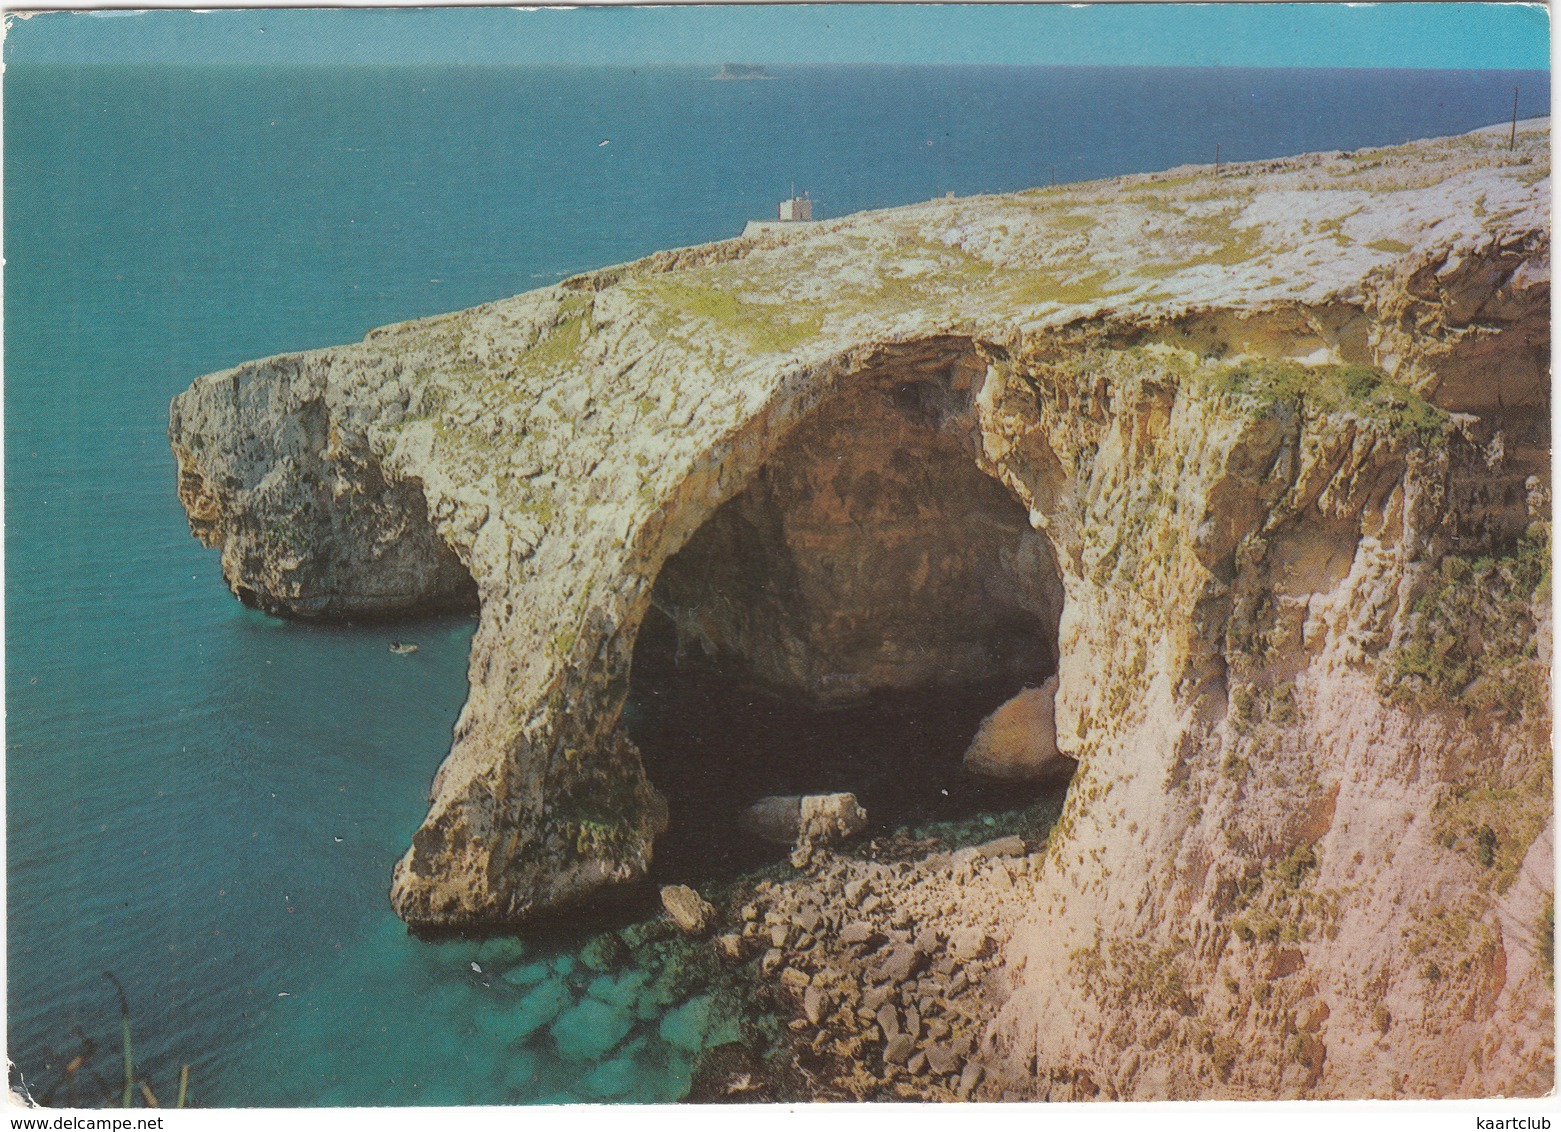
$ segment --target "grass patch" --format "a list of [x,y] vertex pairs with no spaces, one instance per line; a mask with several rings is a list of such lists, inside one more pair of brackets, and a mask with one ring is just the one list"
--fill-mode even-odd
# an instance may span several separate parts
[[1426,709],[1457,707],[1469,715],[1493,712],[1511,718],[1527,715],[1536,718],[1548,708],[1548,691],[1541,658],[1537,657],[1533,604],[1550,594],[1551,542],[1549,523],[1535,523],[1508,554],[1474,558],[1448,554],[1412,607],[1408,630],[1379,675],[1378,691],[1390,703],[1400,707]]
[[1286,401],[1319,416],[1343,410],[1359,418],[1382,422],[1398,433],[1413,433],[1427,444],[1445,437],[1450,422],[1446,413],[1370,367],[1345,365],[1308,366],[1287,361],[1249,361],[1212,372],[1209,385],[1217,395],[1254,402],[1265,409]]
[[1419,975],[1427,984],[1436,984],[1445,979],[1469,975],[1496,947],[1496,932],[1485,919],[1485,903],[1478,898],[1468,897],[1448,905],[1438,904],[1425,909],[1412,908],[1413,926],[1405,930],[1405,943],[1408,954],[1419,961]]
[[590,297],[572,296],[561,305],[559,320],[550,332],[544,333],[524,357],[523,365],[530,370],[555,373],[568,368],[575,361],[588,333],[587,319],[591,302]]
[[1099,221],[1093,217],[1078,213],[1066,213],[1052,218],[1051,223],[1053,227],[1066,231],[1086,231],[1098,227]]
[[1227,267],[1245,263],[1257,257],[1263,249],[1260,228],[1232,228],[1226,219],[1216,217],[1200,217],[1176,228],[1177,239],[1203,245],[1207,250],[1173,262],[1140,265],[1134,274],[1155,279],[1173,276],[1189,268],[1208,265]]
[[1296,845],[1287,855],[1237,883],[1233,896],[1236,914],[1230,921],[1231,930],[1241,940],[1273,943],[1305,941],[1320,933],[1330,938],[1336,933],[1340,900],[1345,893],[1338,890],[1310,888],[1308,883],[1318,867],[1318,859],[1312,844]]
[[656,279],[649,290],[649,301],[681,316],[684,321],[704,321],[720,329],[743,335],[754,349],[762,354],[786,352],[817,336],[822,328],[822,314],[808,310],[799,310],[789,305],[745,302],[732,289],[663,276]]
[[1009,286],[1008,293],[1013,302],[1024,304],[1054,302],[1065,305],[1075,305],[1104,299],[1114,294],[1121,294],[1126,288],[1107,289],[1106,284],[1114,278],[1114,273],[1107,270],[1100,270],[1084,276],[1072,279],[1041,272],[1026,275]]
[[1077,949],[1070,956],[1070,966],[1086,994],[1109,1006],[1147,1007],[1191,1016],[1200,1008],[1183,967],[1183,960],[1191,944],[1186,940],[1176,936],[1167,947],[1155,948],[1142,940],[1115,940],[1109,944]]
[[1509,783],[1500,780],[1462,783],[1440,798],[1432,810],[1433,835],[1442,847],[1453,850],[1489,872],[1491,886],[1498,894],[1510,887],[1530,846],[1540,833],[1549,810],[1552,784],[1552,771],[1546,760]]

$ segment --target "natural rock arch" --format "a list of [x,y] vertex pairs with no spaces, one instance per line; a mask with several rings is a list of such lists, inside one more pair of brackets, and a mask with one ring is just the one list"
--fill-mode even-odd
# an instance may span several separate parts
[[[1389,1044],[1392,1089],[1406,1095],[1545,1091],[1553,1078],[1553,995],[1534,927],[1551,855],[1548,674],[1548,156],[1544,125],[1509,143],[1491,132],[1352,155],[1325,155],[892,210],[790,234],[675,251],[486,307],[374,331],[359,345],[272,359],[202,378],[173,404],[170,430],[192,528],[222,553],[229,584],[269,610],[302,616],[367,615],[389,594],[396,612],[476,586],[482,609],[470,661],[471,694],[392,893],[397,912],[418,928],[510,927],[643,875],[664,813],[620,722],[635,644],[664,567],[813,420],[823,420],[897,356],[972,359],[968,457],[1019,501],[1053,555],[1065,598],[1056,625],[1058,741],[1080,766],[1026,894],[1035,910],[1006,953],[1021,982],[990,1030],[988,1095],[1157,1097],[1381,1094]],[[765,663],[795,686],[824,690],[831,650],[803,647],[801,664]],[[889,383],[887,404],[917,415],[943,403],[913,382]],[[1304,193],[1311,218],[1299,228],[1268,202]]]
[[[396,910],[415,925],[434,928],[475,919],[504,924],[587,897],[599,886],[643,877],[667,816],[622,722],[635,645],[653,600],[677,612],[690,636],[741,655],[759,682],[810,704],[846,703],[869,691],[1005,678],[1015,691],[1054,672],[1064,593],[1049,538],[984,453],[981,397],[993,368],[971,339],[945,335],[909,341],[869,343],[782,380],[782,396],[694,467],[658,507],[646,508],[636,537],[580,573],[589,603],[574,626],[539,629],[537,611],[513,599],[484,603],[473,659],[474,694],[456,728],[456,749],[433,785],[434,808],[396,872]],[[842,558],[787,556],[789,594],[742,592],[741,555],[732,550],[744,527],[758,541],[791,535],[834,543]],[[546,640],[553,671],[543,696],[493,698],[494,675],[522,671],[513,661],[515,625],[531,640]],[[516,752],[499,765],[508,790],[489,786],[493,765],[459,789],[463,743],[473,747],[501,721],[526,712]],[[886,595],[901,583],[936,593],[937,611],[930,616]],[[502,811],[527,793],[515,783],[546,781],[528,815]],[[871,461],[896,449],[919,451],[922,459],[874,470]],[[945,522],[964,543],[912,546],[915,536],[934,539]]]
[[[914,785],[889,785],[893,774],[937,775],[954,814],[966,799],[1005,796],[1010,809],[1025,792],[981,788],[960,773],[960,754],[981,716],[1020,690],[1054,674],[1063,591],[1050,543],[1013,492],[981,467],[981,438],[976,399],[988,369],[974,342],[951,337],[885,346],[785,438],[742,491],[719,506],[658,574],[631,673],[637,704],[652,714],[665,694],[671,723],[633,728],[654,783],[707,804],[691,814],[673,804],[672,825],[696,821],[703,831],[730,832],[738,808],[766,793],[865,789],[893,804],[914,795]],[[710,711],[724,711],[751,733],[706,740]],[[689,765],[691,732],[703,761]]]

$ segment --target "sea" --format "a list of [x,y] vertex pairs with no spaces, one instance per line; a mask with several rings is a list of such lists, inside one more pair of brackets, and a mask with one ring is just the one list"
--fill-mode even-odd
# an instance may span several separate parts
[[[579,1005],[600,976],[580,966],[569,939],[425,941],[408,935],[387,904],[390,870],[415,828],[465,694],[471,618],[455,616],[392,627],[317,627],[266,618],[235,601],[178,507],[166,434],[168,400],[201,374],[257,357],[351,341],[378,325],[474,305],[658,250],[731,237],[794,191],[810,193],[818,216],[1207,162],[1359,148],[1456,133],[1506,120],[1549,112],[1548,72],[944,67],[772,67],[769,81],[710,82],[714,68],[75,66],[12,63],[4,74],[4,422],[8,1047],[14,1083],[61,1103],[71,1057],[88,1057],[71,1084],[83,1096],[117,1081],[123,988],[138,1072],[167,1104],[188,1064],[190,1104],[209,1106],[516,1104],[578,1100],[676,1101],[687,1093],[706,1034],[683,1001],[639,1013],[619,1044],[562,1059],[546,1028],[519,1044],[491,1019],[542,984]],[[392,635],[419,643],[414,657],[389,653]]]

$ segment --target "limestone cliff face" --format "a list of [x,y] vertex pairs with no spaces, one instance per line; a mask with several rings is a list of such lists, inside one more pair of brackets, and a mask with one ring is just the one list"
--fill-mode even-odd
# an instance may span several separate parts
[[223,375],[223,395],[179,398],[171,409],[170,434],[179,468],[178,491],[196,537],[222,551],[222,569],[239,598],[268,612],[303,618],[373,617],[475,603],[472,581],[455,554],[429,524],[425,497],[414,479],[387,480],[362,432],[366,423],[397,407],[379,398],[397,396],[394,377],[373,386],[375,396],[349,405],[341,402],[341,384],[332,381],[334,356],[324,353],[254,362]]
[[469,311],[378,330],[359,345],[271,360],[203,378],[174,402],[171,427],[182,501],[240,597],[280,614],[354,617],[480,599],[468,701],[391,895],[399,915],[420,927],[516,923],[642,875],[667,813],[620,722],[637,631],[653,604],[675,622],[683,645],[737,657],[759,682],[808,702],[837,703],[875,689],[1000,676],[1021,687],[1057,671],[1058,745],[1080,765],[1008,962],[1016,989],[989,1034],[1012,1094],[1113,1097],[1442,1094],[1543,1091],[1551,1084],[1550,887],[1548,123],[1523,129],[1514,152],[1493,132],[1372,151],[1134,177],[1002,197],[943,201],[661,256]]

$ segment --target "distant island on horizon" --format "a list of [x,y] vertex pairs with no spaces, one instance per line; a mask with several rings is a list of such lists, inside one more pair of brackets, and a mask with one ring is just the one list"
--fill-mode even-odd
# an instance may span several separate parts
[[712,80],[759,80],[774,79],[773,75],[769,74],[764,66],[758,65],[731,63],[724,63],[716,74],[712,76]]

